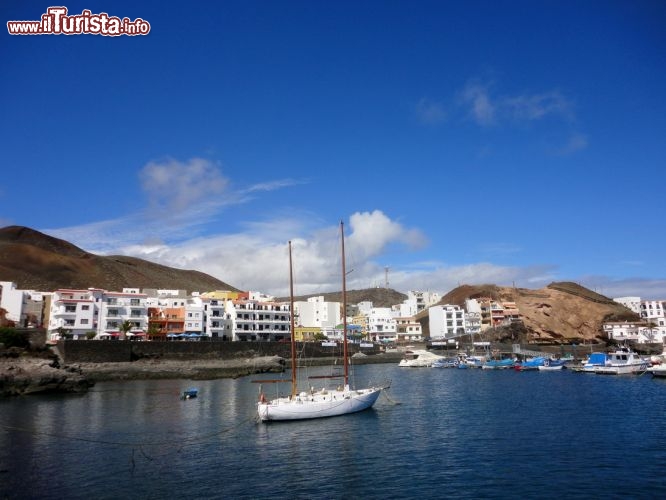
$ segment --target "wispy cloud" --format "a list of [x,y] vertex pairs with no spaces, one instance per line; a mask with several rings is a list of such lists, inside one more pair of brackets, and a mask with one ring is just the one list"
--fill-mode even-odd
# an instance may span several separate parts
[[469,114],[476,123],[483,126],[487,126],[495,123],[496,107],[491,100],[488,86],[475,81],[467,82],[460,94],[460,100],[463,105],[467,107]]
[[504,94],[492,91],[497,87],[494,83],[486,82],[476,79],[472,79],[459,91],[457,101],[459,108],[473,122],[482,127],[518,126],[531,124],[550,119],[553,127],[563,129],[568,135],[568,139],[565,143],[558,146],[546,148],[552,153],[562,156],[573,154],[588,147],[588,139],[584,134],[572,130],[577,121],[574,103],[559,90],[552,90],[536,93]]
[[444,107],[441,103],[423,97],[415,106],[415,112],[418,120],[422,123],[428,125],[433,125],[445,121],[446,117],[446,113]]
[[576,117],[573,102],[558,90],[553,90],[537,93],[525,93],[514,95],[497,93],[493,95],[491,91],[495,85],[474,79],[466,83],[459,93],[458,102],[475,123],[482,126],[512,122],[529,122],[541,120],[547,117],[555,117],[569,123],[576,122]]
[[251,186],[241,191],[245,193],[260,192],[265,192],[272,191],[292,186],[305,184],[308,182],[304,180],[299,181],[292,179],[282,179],[266,182],[258,183]]
[[203,233],[206,226],[218,219],[221,213],[228,207],[245,203],[251,199],[250,193],[272,191],[293,185],[299,182],[291,179],[267,181],[236,189],[230,189],[230,180],[223,175],[220,166],[206,159],[194,158],[187,161],[171,159],[150,162],[139,171],[138,179],[147,200],[144,209],[115,218],[72,227],[41,229],[48,234],[65,239],[91,252],[102,254],[124,253],[124,249],[132,249],[140,253],[144,245],[148,248],[159,248],[163,250],[162,243],[172,244],[198,237]]
[[584,149],[588,146],[588,141],[586,136],[578,133],[572,134],[564,145],[560,147],[555,149],[555,154],[559,156],[567,156],[574,153]]
[[528,95],[508,96],[500,98],[500,107],[505,110],[508,116],[516,120],[525,120],[529,121],[538,120],[550,115],[554,115],[562,117],[568,120],[573,120],[574,116],[571,102],[567,99],[558,91],[545,92],[547,93]]

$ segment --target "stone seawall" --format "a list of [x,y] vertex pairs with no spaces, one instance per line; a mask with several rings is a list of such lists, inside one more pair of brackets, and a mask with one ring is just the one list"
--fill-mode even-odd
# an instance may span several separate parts
[[[125,341],[80,340],[67,340],[58,342],[58,351],[66,364],[85,363],[109,363],[128,362],[145,359],[181,361],[186,360],[234,360],[276,356],[286,359],[290,358],[290,344],[278,342],[226,342],[204,341],[195,342],[187,341],[149,342]],[[342,350],[341,346],[332,347],[324,346],[317,342],[298,343],[296,348],[299,358],[324,358],[339,357]],[[379,345],[369,348],[361,347],[357,344],[350,344],[348,348],[350,356],[360,351],[367,355],[380,354]]]

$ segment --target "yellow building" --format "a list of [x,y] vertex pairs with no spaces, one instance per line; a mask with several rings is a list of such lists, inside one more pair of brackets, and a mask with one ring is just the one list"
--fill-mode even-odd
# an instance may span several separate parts
[[323,333],[321,327],[312,327],[296,326],[294,334],[294,340],[302,342],[314,341],[316,336]]

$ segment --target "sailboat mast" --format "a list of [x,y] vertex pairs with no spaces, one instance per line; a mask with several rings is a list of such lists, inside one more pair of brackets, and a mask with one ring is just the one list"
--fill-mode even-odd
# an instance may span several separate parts
[[297,378],[296,355],[295,332],[294,307],[293,273],[292,258],[292,252],[291,241],[289,241],[289,266],[290,288],[290,329],[291,359],[292,383],[291,394],[293,398],[297,392]]
[[348,384],[349,373],[348,364],[348,356],[347,333],[347,319],[346,314],[347,310],[346,295],[346,266],[345,257],[344,234],[344,224],[342,220],[340,223],[341,239],[342,261],[342,305],[343,327],[343,353],[344,381],[346,387]]

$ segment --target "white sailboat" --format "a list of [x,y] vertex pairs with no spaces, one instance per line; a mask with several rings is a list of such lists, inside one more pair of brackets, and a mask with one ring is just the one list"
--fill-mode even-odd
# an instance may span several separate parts
[[344,385],[335,389],[322,389],[316,391],[312,388],[299,392],[297,384],[297,368],[296,351],[294,335],[294,307],[293,278],[291,248],[291,242],[289,242],[290,288],[291,318],[291,392],[289,396],[277,398],[269,401],[261,390],[257,406],[258,416],[261,421],[277,421],[311,419],[338,416],[358,412],[370,408],[376,402],[383,387],[373,387],[362,389],[353,389],[349,384],[349,361],[347,339],[346,300],[346,281],[344,235],[344,227],[341,221],[340,228],[342,244],[342,286],[343,308],[343,351]]

